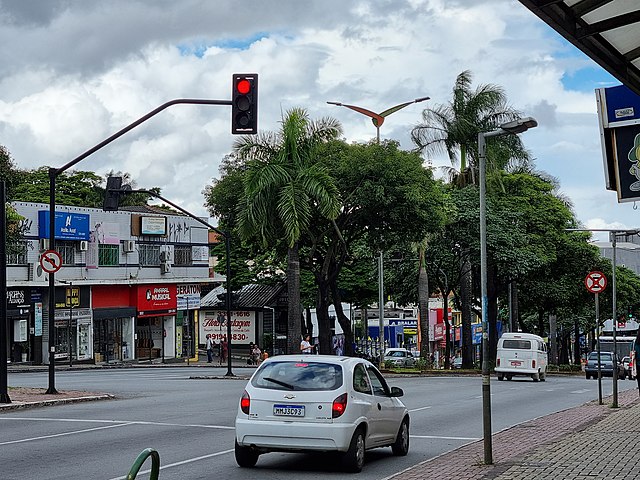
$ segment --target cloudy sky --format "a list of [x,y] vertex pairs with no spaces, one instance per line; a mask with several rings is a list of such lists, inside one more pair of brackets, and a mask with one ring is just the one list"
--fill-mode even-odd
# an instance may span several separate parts
[[[325,0],[321,2],[293,0],[108,0],[0,0],[0,143],[8,148],[19,167],[61,166],[168,100],[179,98],[230,99],[232,73],[259,73],[259,129],[277,131],[282,112],[292,107],[305,107],[313,119],[332,115],[342,123],[347,141],[368,141],[376,135],[371,120],[348,109],[327,105],[327,100],[357,105],[379,112],[404,101],[429,95],[431,106],[448,102],[456,75],[467,69],[473,73],[474,85],[492,83],[503,86],[512,105],[526,116],[535,116],[541,126],[521,136],[536,159],[536,166],[559,179],[562,193],[571,199],[580,222],[591,228],[630,228],[640,226],[634,204],[618,204],[615,193],[605,189],[594,89],[619,83],[515,0]],[[103,174],[111,170],[129,172],[141,188],[159,186],[167,198],[198,215],[207,215],[201,190],[218,174],[220,159],[231,150],[230,107],[180,105],[168,109],[80,163],[77,168]],[[423,104],[412,105],[390,116],[381,129],[381,137],[398,139],[404,148],[411,150],[410,129],[420,121]],[[446,164],[446,159],[436,159],[435,164]]]

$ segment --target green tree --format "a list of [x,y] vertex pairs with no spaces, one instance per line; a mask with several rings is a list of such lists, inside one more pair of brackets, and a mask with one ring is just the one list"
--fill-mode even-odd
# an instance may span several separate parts
[[[494,130],[501,124],[519,117],[519,113],[508,105],[505,93],[501,87],[494,85],[481,85],[472,91],[471,83],[472,77],[470,71],[465,71],[458,75],[453,90],[452,100],[447,104],[425,109],[423,113],[423,123],[412,129],[412,139],[420,151],[428,157],[443,153],[447,154],[453,167],[449,172],[451,182],[461,187],[477,184],[478,172],[477,138],[479,132]],[[517,135],[508,135],[494,138],[487,146],[487,167],[492,170],[502,169],[513,163],[527,162],[528,156]],[[461,279],[461,286],[463,345],[463,368],[472,367],[471,335],[471,309],[472,287],[470,258],[463,254],[460,270],[466,274]]]
[[313,213],[317,209],[323,217],[331,219],[338,215],[340,207],[338,192],[331,177],[317,155],[317,147],[324,142],[337,138],[341,133],[341,126],[335,119],[327,118],[312,122],[304,109],[296,108],[286,111],[279,133],[264,133],[257,136],[243,136],[234,145],[234,151],[240,159],[245,160],[247,169],[244,176],[244,193],[239,216],[239,231],[242,238],[258,237],[265,245],[273,245],[282,237],[287,243],[288,329],[288,353],[298,352],[302,330],[301,322],[299,240],[309,227]]

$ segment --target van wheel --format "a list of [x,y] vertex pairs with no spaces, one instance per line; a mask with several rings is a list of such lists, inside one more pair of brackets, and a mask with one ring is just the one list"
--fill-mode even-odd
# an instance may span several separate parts
[[540,381],[544,382],[545,380],[546,382],[546,370],[540,374]]
[[364,465],[365,449],[365,443],[364,432],[362,428],[358,428],[355,432],[352,438],[348,451],[344,454],[343,463],[346,471],[352,473],[360,473]]
[[506,379],[509,381],[511,381],[513,377],[512,375],[506,375]]
[[503,374],[499,374],[497,377],[499,381],[503,381],[504,380],[504,376]]
[[540,379],[540,374],[539,372],[537,373],[532,375],[532,378],[534,382],[538,382]]
[[586,374],[586,378],[588,381],[591,377],[591,375],[587,373]]

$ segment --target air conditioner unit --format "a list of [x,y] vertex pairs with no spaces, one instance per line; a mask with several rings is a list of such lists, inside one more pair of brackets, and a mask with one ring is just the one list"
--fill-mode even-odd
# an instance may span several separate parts
[[128,240],[123,242],[123,251],[126,253],[134,252],[135,250],[135,241],[131,240]]
[[79,252],[80,251],[87,251],[88,249],[88,241],[84,240],[81,240],[78,245]]
[[160,267],[161,274],[165,274],[171,272],[171,265],[168,263],[162,263],[161,262]]
[[49,249],[49,239],[45,238],[40,238],[39,241],[39,251],[44,251]]
[[48,282],[49,278],[48,273],[43,270],[39,262],[35,262],[29,265],[28,280],[36,282]]

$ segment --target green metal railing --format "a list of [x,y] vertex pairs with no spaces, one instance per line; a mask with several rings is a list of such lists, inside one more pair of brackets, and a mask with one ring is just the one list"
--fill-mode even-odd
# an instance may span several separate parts
[[150,476],[150,480],[157,480],[159,476],[160,464],[160,458],[159,453],[155,450],[151,448],[146,448],[139,454],[129,472],[127,475],[127,480],[134,480],[136,477],[140,469],[148,457],[151,456],[152,460],[152,464]]

